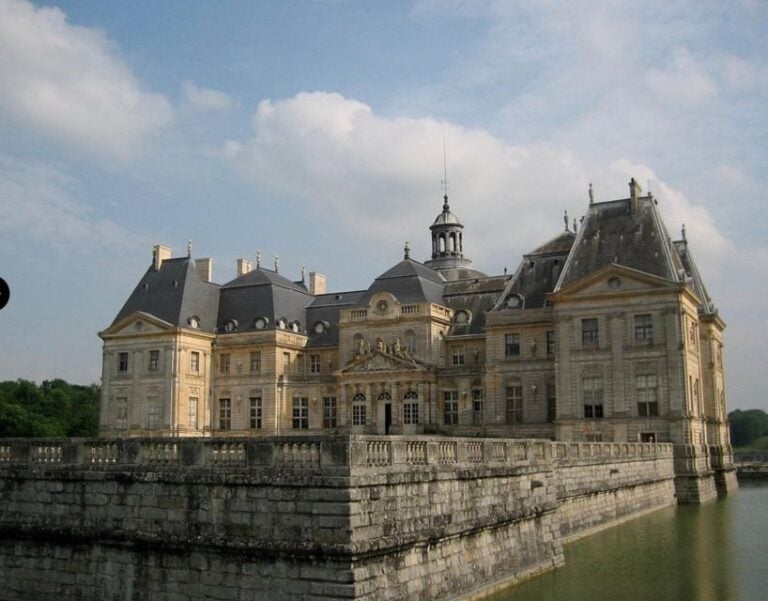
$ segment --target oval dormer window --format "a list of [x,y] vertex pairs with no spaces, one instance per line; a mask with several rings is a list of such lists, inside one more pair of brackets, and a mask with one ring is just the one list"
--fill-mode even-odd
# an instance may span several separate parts
[[301,330],[301,323],[298,321],[292,321],[290,324],[290,329],[292,332],[299,333]]
[[523,299],[521,295],[517,294],[512,294],[507,297],[505,304],[505,308],[512,309],[523,308]]
[[277,320],[277,324],[276,324],[279,329],[286,329],[288,324],[287,325],[287,320],[284,318],[280,318]]
[[467,324],[470,320],[470,315],[468,311],[464,310],[458,310],[454,316],[454,323],[458,325],[462,325]]
[[328,328],[328,323],[323,321],[317,321],[314,326],[313,329],[316,334],[323,334]]
[[200,326],[200,321],[199,317],[195,316],[191,316],[188,320],[188,324],[191,328],[198,329]]
[[237,328],[238,324],[237,320],[232,319],[225,321],[224,328],[225,332],[229,333],[234,332]]
[[266,329],[269,323],[269,319],[265,317],[261,316],[261,317],[256,318],[254,322],[254,329],[259,330],[261,330]]

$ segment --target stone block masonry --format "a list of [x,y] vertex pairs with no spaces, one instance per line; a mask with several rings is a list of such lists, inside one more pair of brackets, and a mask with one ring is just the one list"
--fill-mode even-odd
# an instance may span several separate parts
[[185,599],[320,601],[333,599],[394,600],[460,599],[481,594],[563,563],[562,542],[675,502],[672,444],[570,443],[500,439],[355,436],[237,439],[0,440],[0,599],[42,601],[66,598],[106,601],[173,601]]

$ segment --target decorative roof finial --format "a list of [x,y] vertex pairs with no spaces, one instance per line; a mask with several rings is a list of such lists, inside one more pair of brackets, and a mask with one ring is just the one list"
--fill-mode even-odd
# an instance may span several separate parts
[[404,259],[410,259],[410,249],[409,242],[407,241],[405,242],[404,251]]
[[683,241],[687,241],[686,232],[686,228],[685,224],[682,224],[681,232],[682,234],[682,239]]
[[448,195],[448,189],[447,168],[447,164],[446,141],[444,135],[443,145],[444,155],[444,178],[440,181],[443,187],[444,195],[443,197],[444,201],[443,208],[443,212],[449,212]]
[[568,217],[567,208],[564,212],[564,219],[565,227],[565,231],[569,231],[569,221]]
[[262,258],[261,251],[259,250],[256,255],[256,265],[257,269],[260,268]]
[[594,202],[594,192],[592,183],[590,181],[589,186],[589,191],[588,189],[590,204],[593,204]]
[[279,271],[279,256],[277,255],[275,255],[274,264],[274,270],[277,274]]
[[577,231],[577,221],[575,217],[573,220],[573,232],[576,233]]
[[191,257],[192,251],[192,243],[191,239],[189,239],[187,245],[187,256],[188,258]]
[[305,281],[306,270],[304,265],[302,265],[301,270],[301,282],[304,283]]

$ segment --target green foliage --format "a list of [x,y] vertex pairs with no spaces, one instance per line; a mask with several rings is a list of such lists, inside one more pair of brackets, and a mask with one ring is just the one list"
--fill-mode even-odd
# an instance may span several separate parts
[[750,446],[763,436],[768,436],[768,415],[763,410],[755,409],[751,409],[746,411],[736,410],[731,412],[728,416],[730,422],[731,436],[732,444],[736,447],[741,447]]
[[33,382],[22,380],[0,382],[0,437],[79,437],[96,436],[98,432],[98,418],[100,390],[97,385],[85,386],[69,384],[62,380],[45,381],[39,386]]

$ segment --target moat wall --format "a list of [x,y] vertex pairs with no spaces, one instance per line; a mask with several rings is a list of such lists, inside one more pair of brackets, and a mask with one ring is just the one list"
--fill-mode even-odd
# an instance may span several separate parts
[[342,436],[338,437],[245,439],[0,441],[0,599],[58,600],[62,598],[107,601],[214,599],[230,600],[447,599],[478,595],[563,563],[562,543],[675,502],[673,446],[669,444],[609,443],[567,443],[473,438]]

